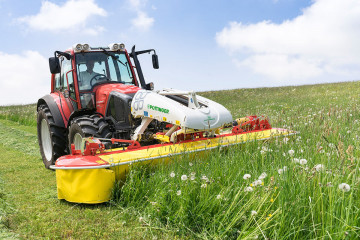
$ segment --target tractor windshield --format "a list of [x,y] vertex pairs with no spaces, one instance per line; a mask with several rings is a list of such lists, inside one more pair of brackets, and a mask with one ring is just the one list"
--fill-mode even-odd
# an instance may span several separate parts
[[88,52],[86,53],[80,53],[76,54],[76,68],[78,76],[79,90],[82,91],[89,91],[96,85],[103,83],[121,83],[131,85],[135,85],[135,80],[133,76],[125,52]]

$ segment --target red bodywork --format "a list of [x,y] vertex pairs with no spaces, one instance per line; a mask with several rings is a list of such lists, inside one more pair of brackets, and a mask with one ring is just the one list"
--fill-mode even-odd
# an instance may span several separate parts
[[[65,75],[73,74],[74,85],[75,91],[76,100],[69,98],[65,98],[62,92],[55,90],[55,74],[51,75],[51,95],[56,103],[63,119],[65,127],[67,127],[69,123],[68,121],[71,115],[75,110],[72,104],[74,101],[78,109],[82,109],[80,101],[80,96],[79,92],[77,75],[75,60],[75,53],[71,48],[70,50],[65,51],[73,56],[72,61],[72,69]],[[104,84],[94,87],[93,91],[95,94],[96,100],[95,98],[96,111],[104,115],[105,116],[106,109],[108,98],[110,93],[114,91],[126,94],[130,94],[135,93],[140,89],[136,74],[135,75],[134,67],[126,50],[125,49],[125,54],[127,59],[130,64],[130,68],[134,78],[135,86],[131,85],[127,85],[119,83],[112,83]]]

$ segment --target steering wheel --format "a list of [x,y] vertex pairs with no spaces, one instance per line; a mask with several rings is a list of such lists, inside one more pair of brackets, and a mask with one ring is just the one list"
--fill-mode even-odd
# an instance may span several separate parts
[[106,75],[102,74],[97,74],[93,76],[90,81],[90,86],[93,86],[93,81],[97,79],[95,78],[99,78],[100,80],[101,77],[105,77],[103,78],[108,79],[109,82],[109,80]]

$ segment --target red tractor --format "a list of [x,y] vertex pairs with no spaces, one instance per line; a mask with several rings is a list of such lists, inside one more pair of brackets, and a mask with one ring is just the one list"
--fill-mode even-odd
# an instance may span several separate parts
[[[131,103],[134,95],[141,89],[148,90],[153,90],[153,83],[146,84],[137,55],[153,52],[152,61],[154,69],[159,69],[158,58],[154,49],[135,52],[135,45],[130,54],[126,50],[124,44],[115,44],[104,47],[91,47],[87,44],[77,44],[64,52],[55,51],[54,57],[49,58],[51,77],[51,93],[39,99],[37,105],[37,127],[40,150],[46,169],[55,163],[56,159],[63,155],[70,154],[71,144],[75,144],[75,149],[80,149],[83,137],[94,137],[107,139],[111,138],[124,139],[130,139],[134,131],[141,123],[141,119],[135,119],[131,114]],[[143,135],[148,136],[164,128],[165,124],[158,121],[152,121]]]

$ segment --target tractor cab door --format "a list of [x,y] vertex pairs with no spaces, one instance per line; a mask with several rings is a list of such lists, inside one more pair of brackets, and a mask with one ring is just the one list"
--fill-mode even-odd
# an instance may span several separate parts
[[78,109],[77,104],[74,83],[74,71],[72,68],[71,59],[67,60],[65,57],[61,56],[60,59],[61,70],[60,74],[56,74],[55,77],[55,89],[59,94],[59,95],[63,101],[64,100],[66,106],[65,107],[69,109],[70,113],[71,113]]

